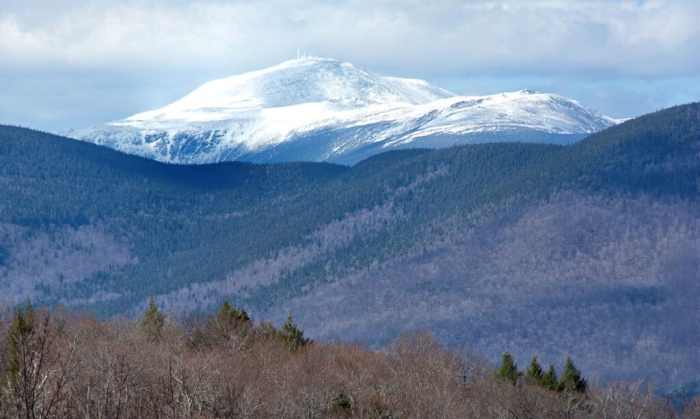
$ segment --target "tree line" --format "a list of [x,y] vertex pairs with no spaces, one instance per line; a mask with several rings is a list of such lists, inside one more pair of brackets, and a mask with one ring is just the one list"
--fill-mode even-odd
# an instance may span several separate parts
[[[512,357],[506,353],[498,369],[479,359],[466,358],[444,349],[427,334],[406,335],[384,350],[374,351],[355,345],[314,342],[305,337],[302,329],[289,317],[281,327],[252,320],[246,311],[225,302],[215,314],[187,322],[174,322],[152,300],[139,320],[98,320],[90,316],[61,311],[36,310],[30,306],[19,308],[2,322],[2,354],[0,390],[0,418],[63,418],[86,417],[123,418],[240,418],[300,417],[311,418],[592,418],[674,418],[682,415],[649,391],[627,385],[595,387],[588,384],[573,363],[568,361],[560,378],[556,379],[554,369],[544,372],[535,358],[525,373],[519,371]],[[700,414],[700,401],[687,406],[684,414],[691,418]]]

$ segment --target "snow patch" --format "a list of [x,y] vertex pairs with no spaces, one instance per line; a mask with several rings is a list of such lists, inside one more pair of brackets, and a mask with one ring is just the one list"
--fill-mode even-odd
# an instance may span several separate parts
[[[208,82],[181,99],[161,108],[144,112],[99,127],[69,132],[71,137],[108,146],[129,153],[174,163],[206,163],[236,159],[268,151],[283,144],[301,143],[323,132],[344,132],[342,136],[328,136],[315,154],[307,154],[307,160],[333,160],[371,144],[383,144],[377,152],[388,148],[409,146],[415,141],[432,137],[523,132],[565,135],[593,133],[620,122],[587,109],[575,101],[558,95],[526,90],[483,96],[459,96],[421,80],[381,76],[334,59],[315,57],[304,57],[264,69]],[[285,155],[277,155],[276,160],[285,160]],[[289,160],[298,159],[290,154]]]

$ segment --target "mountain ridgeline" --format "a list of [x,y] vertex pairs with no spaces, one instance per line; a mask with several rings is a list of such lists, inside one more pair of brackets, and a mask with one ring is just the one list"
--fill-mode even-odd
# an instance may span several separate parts
[[25,301],[90,310],[105,316],[140,313],[151,295],[168,312],[183,315],[208,311],[228,298],[259,318],[281,323],[291,311],[310,337],[382,344],[409,330],[431,330],[444,344],[496,357],[505,349],[521,360],[537,352],[544,362],[559,363],[569,354],[596,377],[621,379],[647,377],[664,386],[694,380],[700,373],[697,300],[700,296],[700,104],[691,104],[665,110],[616,125],[570,146],[515,143],[476,144],[433,150],[398,150],[377,155],[350,167],[321,163],[252,164],[239,162],[196,166],[169,165],[122,154],[105,148],[21,128],[0,127],[0,277],[7,305]]
[[334,59],[315,57],[305,57],[260,70],[211,81],[171,104],[99,126],[68,132],[70,137],[110,147],[128,153],[172,163],[199,164],[226,161],[245,161],[262,163],[296,161],[320,161],[353,164],[373,155],[390,150],[423,147],[432,149],[461,144],[512,141],[555,143],[570,143],[620,122],[585,108],[575,101],[558,95],[525,90],[484,96],[459,96],[421,80],[382,76]]

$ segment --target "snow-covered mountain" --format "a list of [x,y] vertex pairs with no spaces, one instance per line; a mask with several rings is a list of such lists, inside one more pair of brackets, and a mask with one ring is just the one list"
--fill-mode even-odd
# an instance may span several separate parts
[[108,146],[124,152],[173,163],[205,163],[236,160],[263,162],[301,160],[352,163],[374,154],[391,149],[415,147],[434,148],[474,142],[515,141],[568,143],[615,124],[615,120],[586,109],[575,101],[556,95],[525,90],[488,96],[459,96],[421,80],[379,76],[338,60],[314,57],[286,61],[274,67],[208,82],[181,99],[162,108],[141,113],[98,127],[72,131],[68,135],[78,139]]

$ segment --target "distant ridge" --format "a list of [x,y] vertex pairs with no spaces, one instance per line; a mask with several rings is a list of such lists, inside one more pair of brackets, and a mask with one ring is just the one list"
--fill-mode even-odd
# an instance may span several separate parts
[[616,125],[567,147],[542,144],[508,143],[467,145],[438,150],[397,150],[377,155],[351,167],[322,163],[257,164],[234,162],[206,165],[165,164],[82,142],[23,129],[0,127],[0,302],[9,304],[31,300],[34,304],[84,309],[102,316],[135,315],[153,296],[165,311],[184,315],[208,311],[227,298],[259,319],[282,323],[290,312],[313,340],[339,340],[381,345],[408,331],[429,330],[447,345],[485,354],[495,360],[505,348],[518,359],[575,357],[582,368],[603,379],[655,381],[660,387],[694,381],[700,373],[698,358],[700,235],[700,104],[691,104],[667,109]]

